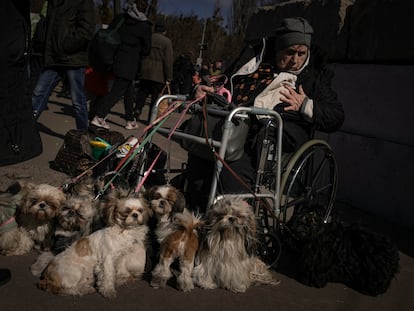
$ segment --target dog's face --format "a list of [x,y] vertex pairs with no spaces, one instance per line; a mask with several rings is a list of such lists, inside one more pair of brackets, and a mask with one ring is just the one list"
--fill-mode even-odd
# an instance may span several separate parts
[[207,226],[212,233],[241,234],[246,238],[255,236],[256,226],[255,216],[252,207],[243,200],[238,198],[224,198],[212,206],[212,208],[207,211]]
[[128,198],[112,198],[106,203],[104,207],[106,210],[107,223],[111,226],[116,225],[126,229],[137,226],[141,225],[146,224],[149,218],[152,214],[152,212],[148,206],[147,202],[142,198],[126,197]]
[[77,195],[69,196],[67,200],[66,200],[57,216],[59,226],[65,230],[71,231],[75,231],[89,232],[91,224],[97,216],[97,209],[93,205],[91,197],[87,196]]
[[46,184],[35,185],[32,189],[29,189],[22,199],[20,208],[23,215],[30,215],[34,218],[42,221],[46,221],[50,220],[55,217],[60,210],[62,206],[66,199],[65,194],[61,190],[56,187]]
[[171,215],[175,213],[180,213],[184,211],[185,205],[185,199],[183,194],[174,187],[170,185],[163,185],[161,186],[154,186],[145,192],[145,196],[150,205],[150,207],[156,215],[157,217],[161,217],[165,215]]

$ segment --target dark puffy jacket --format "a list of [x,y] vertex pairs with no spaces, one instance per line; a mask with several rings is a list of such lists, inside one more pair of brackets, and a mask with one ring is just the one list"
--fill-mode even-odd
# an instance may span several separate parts
[[152,24],[148,21],[142,21],[132,18],[128,14],[124,14],[124,22],[119,31],[121,39],[121,43],[115,56],[113,67],[113,72],[116,77],[120,77],[129,80],[135,80],[141,60],[143,56],[149,55],[151,48],[151,30]]
[[61,66],[76,67],[88,65],[88,58],[87,53],[89,41],[91,40],[95,32],[96,26],[94,0],[49,0],[48,5],[48,28],[46,37],[45,54],[45,66]]

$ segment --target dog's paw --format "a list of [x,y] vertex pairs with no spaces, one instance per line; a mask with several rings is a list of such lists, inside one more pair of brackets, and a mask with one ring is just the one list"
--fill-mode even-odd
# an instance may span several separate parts
[[165,288],[166,286],[167,280],[162,278],[154,277],[153,277],[150,284],[154,289]]
[[103,297],[104,297],[108,299],[112,299],[116,298],[117,294],[115,290],[116,289],[104,289],[100,288],[99,291]]
[[232,286],[226,287],[228,286],[224,286],[225,288],[226,289],[235,293],[242,293],[246,292],[246,291],[248,287],[247,285],[241,284],[243,285]]
[[179,277],[177,281],[178,289],[185,292],[188,292],[194,289],[194,285],[191,279],[181,279]]

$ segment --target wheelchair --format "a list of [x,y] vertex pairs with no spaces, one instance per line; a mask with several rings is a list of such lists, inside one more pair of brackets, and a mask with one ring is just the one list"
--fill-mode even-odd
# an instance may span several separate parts
[[[258,237],[261,243],[260,255],[269,266],[276,266],[281,250],[280,233],[287,228],[287,224],[296,211],[304,207],[318,208],[322,216],[320,225],[330,221],[337,191],[338,171],[334,152],[326,141],[313,137],[293,153],[287,154],[282,151],[282,141],[283,121],[281,115],[276,111],[252,107],[236,107],[228,111],[214,107],[206,106],[207,114],[221,115],[224,120],[221,139],[208,138],[208,144],[217,150],[216,157],[217,171],[213,178],[207,204],[207,208],[224,197],[238,196],[246,199],[254,208],[258,223]],[[272,140],[265,136],[259,153],[255,184],[249,192],[243,193],[219,193],[218,188],[219,179],[232,131],[235,130],[235,120],[244,120],[259,116],[265,116],[271,120],[268,124],[276,124],[276,141]],[[159,124],[158,108],[161,102],[182,105],[188,102],[187,97],[180,95],[163,95],[156,102],[152,109],[150,118],[151,124]],[[206,138],[196,135],[186,133],[177,129],[159,126],[157,132],[177,138],[206,144]],[[167,168],[161,172],[180,172],[180,169]],[[191,112],[196,113],[197,108]]]

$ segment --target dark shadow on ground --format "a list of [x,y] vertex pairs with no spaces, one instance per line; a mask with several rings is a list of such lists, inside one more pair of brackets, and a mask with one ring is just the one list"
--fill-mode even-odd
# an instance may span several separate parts
[[61,134],[54,131],[42,124],[42,123],[39,122],[37,123],[39,131],[48,135],[56,137],[61,139],[64,140],[65,136],[65,134]]

